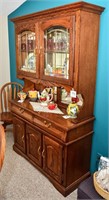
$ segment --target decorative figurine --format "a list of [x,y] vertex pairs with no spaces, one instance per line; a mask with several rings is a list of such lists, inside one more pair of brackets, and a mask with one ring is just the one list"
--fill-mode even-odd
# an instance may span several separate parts
[[53,94],[49,94],[46,90],[47,89],[44,89],[41,94],[39,98],[39,99],[41,103],[41,105],[46,106],[47,106],[50,101],[52,101],[53,97]]
[[79,108],[77,104],[75,103],[70,103],[67,108],[67,111],[68,115],[69,115],[73,118],[77,118],[77,115],[79,111]]
[[37,100],[38,92],[37,90],[31,90],[29,91],[28,92],[28,97],[29,97],[31,101],[36,101]]
[[20,102],[22,102],[26,99],[27,95],[25,92],[21,91],[17,93],[17,96],[20,98]]

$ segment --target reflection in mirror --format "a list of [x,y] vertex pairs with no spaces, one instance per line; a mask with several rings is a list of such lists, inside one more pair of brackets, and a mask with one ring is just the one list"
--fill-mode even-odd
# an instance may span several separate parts
[[45,31],[44,38],[44,49],[45,67],[45,75],[54,76],[61,78],[63,78],[68,79],[69,77],[69,30],[63,27],[59,26],[55,26],[55,27],[50,28]]
[[53,98],[54,102],[57,102],[57,87],[53,87]]
[[68,104],[72,102],[72,100],[70,95],[71,94],[67,92],[65,88],[61,88],[61,102],[65,104]]
[[20,69],[24,71],[35,73],[36,71],[36,64],[35,49],[35,33],[30,31],[25,31],[21,33],[18,36],[18,51],[20,63]]

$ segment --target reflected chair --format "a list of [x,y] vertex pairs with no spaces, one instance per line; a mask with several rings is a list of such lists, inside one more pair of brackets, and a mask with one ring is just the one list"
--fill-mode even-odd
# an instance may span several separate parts
[[3,164],[5,153],[5,146],[6,144],[5,133],[4,129],[2,125],[0,125],[0,171],[1,171]]
[[23,87],[20,83],[14,82],[9,82],[5,84],[1,87],[0,92],[0,122],[4,124],[1,125],[3,125],[5,130],[6,130],[6,126],[11,124],[13,123],[12,120],[12,116],[10,110],[10,102],[8,102],[12,99],[16,99],[17,97],[17,93],[23,89]]

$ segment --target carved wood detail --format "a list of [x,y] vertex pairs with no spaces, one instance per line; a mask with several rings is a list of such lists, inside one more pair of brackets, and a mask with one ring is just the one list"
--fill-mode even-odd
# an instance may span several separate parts
[[29,23],[22,23],[24,24],[20,23],[16,24],[15,29],[16,27],[16,32],[17,34],[24,31],[30,31],[35,32],[35,24],[33,24],[33,23],[30,19],[30,21],[27,22]]

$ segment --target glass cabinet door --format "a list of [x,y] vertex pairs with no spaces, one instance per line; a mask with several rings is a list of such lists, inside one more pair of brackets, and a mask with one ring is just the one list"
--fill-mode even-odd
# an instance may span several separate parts
[[40,73],[41,79],[62,84],[72,85],[73,83],[73,78],[74,58],[74,47],[75,27],[75,16],[71,16],[73,17],[61,17],[57,19],[49,20],[45,22],[44,21],[40,23]]
[[69,79],[69,30],[66,28],[60,26],[56,26],[45,30],[44,35],[44,75],[55,76],[53,77]]
[[35,33],[30,31],[23,31],[22,33],[18,34],[18,63],[19,61],[18,66],[18,70],[22,71],[22,73],[29,73],[36,74],[36,63],[35,46],[36,46]]

